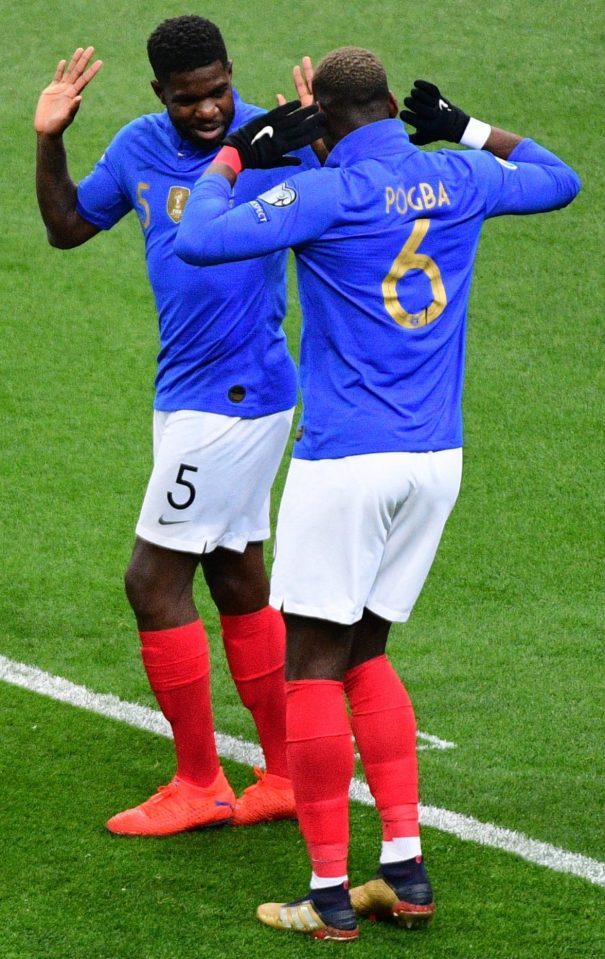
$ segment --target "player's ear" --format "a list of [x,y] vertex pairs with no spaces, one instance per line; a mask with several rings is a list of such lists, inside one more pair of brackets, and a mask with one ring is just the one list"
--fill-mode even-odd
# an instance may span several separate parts
[[156,95],[165,106],[166,102],[162,84],[156,79],[152,79],[151,82],[151,86],[153,90]]
[[399,113],[399,109],[398,102],[393,93],[389,91],[388,104],[389,118],[393,119],[397,117]]
[[225,69],[230,78],[232,78],[233,66],[233,62],[232,60],[228,60],[225,65]]

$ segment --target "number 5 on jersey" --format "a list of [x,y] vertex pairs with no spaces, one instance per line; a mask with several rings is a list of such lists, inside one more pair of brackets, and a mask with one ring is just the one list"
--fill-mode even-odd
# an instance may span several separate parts
[[151,210],[148,200],[143,195],[144,191],[150,190],[150,184],[145,182],[140,181],[137,185],[137,203],[143,212],[139,212],[139,216],[143,230],[148,228],[151,221]]

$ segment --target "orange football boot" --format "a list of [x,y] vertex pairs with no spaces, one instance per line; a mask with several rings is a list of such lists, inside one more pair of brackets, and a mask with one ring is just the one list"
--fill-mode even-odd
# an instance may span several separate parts
[[290,779],[265,772],[255,766],[253,770],[257,778],[257,782],[246,788],[241,796],[236,801],[232,825],[243,826],[283,819],[297,819],[292,783]]
[[109,831],[117,835],[142,836],[164,836],[199,828],[219,826],[229,823],[232,819],[236,797],[221,768],[216,778],[208,787],[200,787],[181,780],[176,776],[166,785],[160,786],[157,792],[142,804],[117,814],[105,823]]

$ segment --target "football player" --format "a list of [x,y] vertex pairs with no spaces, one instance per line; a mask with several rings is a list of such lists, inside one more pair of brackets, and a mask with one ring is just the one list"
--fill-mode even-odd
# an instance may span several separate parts
[[[182,16],[163,21],[149,37],[147,49],[154,76],[151,85],[164,110],[137,118],[118,132],[90,174],[76,186],[69,175],[63,136],[79,110],[83,92],[102,66],[91,47],[76,50],[69,63],[60,61],[52,83],[41,93],[35,116],[37,139],[37,196],[51,245],[63,249],[81,246],[134,210],[140,221],[148,272],[158,311],[160,342],[154,408],[154,465],[137,526],[134,550],[125,577],[127,595],[137,620],[143,662],[154,694],[173,731],[176,750],[176,775],[146,802],[111,817],[108,830],[121,835],[164,835],[230,821],[239,825],[296,816],[285,751],[284,624],[280,613],[268,605],[269,586],[263,560],[263,542],[269,535],[269,493],[288,438],[296,397],[296,375],[281,326],[286,307],[285,252],[277,251],[233,267],[203,268],[188,266],[173,254],[173,241],[194,183],[214,159],[225,135],[265,111],[242,100],[232,83],[232,68],[219,27],[200,16]],[[193,599],[193,580],[200,566],[218,613],[229,666],[243,704],[252,712],[267,766],[237,802],[217,756],[210,696],[208,640]],[[240,178],[231,199],[236,207],[283,179],[283,172],[269,169],[248,172]],[[299,154],[307,166],[318,165],[309,147]]]
[[[321,61],[313,79],[313,93],[328,122],[324,143],[331,150],[324,167],[287,178],[279,187],[231,211],[228,197],[240,173],[279,145],[280,115],[267,115],[264,135],[253,127],[235,132],[196,186],[179,229],[175,248],[187,263],[209,265],[293,247],[296,255],[303,320],[300,361],[303,412],[279,513],[270,602],[285,615],[287,630],[287,758],[300,822],[312,867],[310,890],[301,900],[260,905],[257,915],[266,925],[342,942],[358,937],[356,915],[374,915],[408,928],[428,924],[436,906],[423,859],[419,826],[415,720],[411,700],[385,654],[391,623],[406,621],[422,588],[459,490],[462,466],[462,396],[467,308],[474,260],[483,222],[490,217],[555,210],[571,202],[581,186],[572,168],[536,142],[471,118],[426,81],[417,81],[401,117],[416,129],[408,138],[382,64],[368,50],[348,47],[332,51]],[[382,844],[377,876],[348,893],[348,792],[354,767],[352,731],[382,823]],[[442,139],[472,148],[424,152],[417,147]]]

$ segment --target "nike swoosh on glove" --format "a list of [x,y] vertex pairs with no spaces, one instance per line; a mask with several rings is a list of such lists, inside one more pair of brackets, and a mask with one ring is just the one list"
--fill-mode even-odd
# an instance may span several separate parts
[[413,144],[420,146],[441,140],[459,143],[471,117],[442,95],[438,87],[428,81],[416,80],[409,96],[404,99],[404,103],[408,110],[400,112],[400,118],[406,123],[416,128],[416,132],[412,133],[409,138]]
[[222,146],[231,146],[237,150],[244,168],[261,168],[266,169],[274,167],[300,165],[301,159],[284,155],[299,149],[323,137],[326,129],[326,119],[316,102],[301,109],[300,100],[293,100],[274,109],[248,122],[223,140]]

